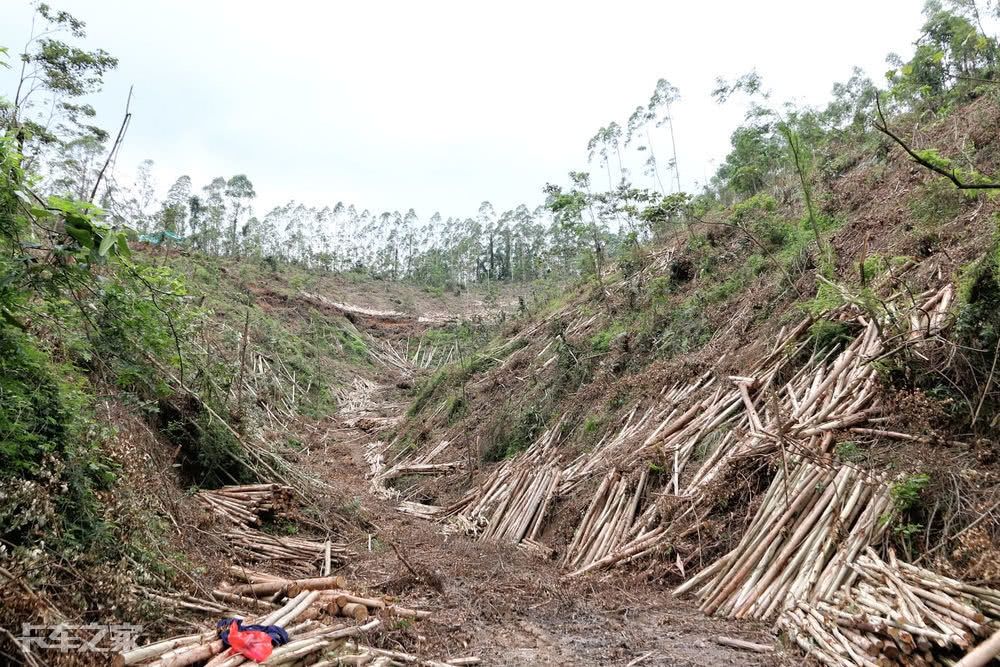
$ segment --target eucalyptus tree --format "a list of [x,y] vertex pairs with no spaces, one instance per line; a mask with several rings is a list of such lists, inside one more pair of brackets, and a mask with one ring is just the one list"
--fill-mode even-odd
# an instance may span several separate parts
[[420,225],[419,218],[413,208],[409,208],[402,220],[401,238],[400,239],[403,250],[403,275],[407,277],[411,276],[414,260],[416,255],[420,249]]
[[223,250],[220,243],[222,238],[226,214],[225,192],[227,184],[226,178],[216,177],[207,185],[203,188],[204,196],[203,202],[205,214],[202,234],[200,240],[200,246],[209,253],[221,254]]
[[588,162],[592,162],[598,156],[601,164],[607,173],[608,181],[608,191],[614,189],[614,182],[613,171],[611,167],[611,157],[613,153],[616,157],[619,168],[619,179],[624,181],[626,174],[621,153],[622,130],[619,124],[613,121],[606,126],[601,127],[587,143],[588,157]]
[[661,78],[657,82],[656,86],[647,106],[648,111],[651,115],[656,127],[667,127],[671,144],[672,156],[670,167],[673,171],[678,193],[682,190],[678,163],[675,137],[671,106],[680,99],[680,94],[678,89],[665,79]]
[[85,23],[67,12],[54,10],[45,2],[36,5],[30,35],[19,55],[20,67],[15,93],[10,103],[0,103],[0,127],[6,135],[15,137],[19,155],[25,156],[25,167],[30,168],[42,152],[49,148],[59,152],[68,144],[84,139],[77,147],[103,144],[108,138],[107,132],[91,124],[96,112],[91,106],[76,101],[101,89],[105,73],[117,68],[118,60],[102,49],[87,50],[69,42],[86,37]]
[[636,151],[648,154],[644,162],[644,170],[647,175],[652,177],[661,194],[666,193],[660,174],[657,160],[649,127],[650,123],[654,121],[656,117],[649,107],[640,105],[636,107],[627,122],[627,127],[624,144],[626,147],[635,144],[637,135],[641,132],[645,138],[645,144],[636,144]]
[[83,134],[60,142],[60,149],[49,158],[46,188],[55,194],[79,200],[86,200],[99,176],[104,159],[105,142],[93,134]]
[[231,177],[225,184],[224,193],[227,201],[230,216],[229,239],[229,253],[239,256],[240,246],[237,232],[241,221],[245,215],[249,215],[252,207],[252,202],[256,195],[253,185],[246,175],[240,174]]
[[168,191],[165,199],[162,204],[159,214],[160,225],[163,229],[174,232],[182,236],[187,235],[189,231],[188,226],[189,203],[192,196],[192,182],[189,176],[184,175],[178,178]]
[[812,147],[806,137],[817,135],[815,115],[810,111],[802,112],[787,104],[783,112],[770,103],[770,91],[765,89],[761,78],[756,71],[752,71],[731,82],[719,78],[713,95],[719,103],[723,103],[736,93],[742,93],[752,101],[746,116],[748,126],[737,131],[748,132],[765,146],[773,146],[778,137],[783,140],[787,149],[787,157],[800,184],[808,222],[819,250],[821,270],[825,273],[830,273],[834,270],[831,250],[823,240],[812,196],[812,178],[813,166]]
[[560,185],[549,184],[545,186],[544,191],[547,195],[546,206],[553,214],[555,222],[587,249],[592,264],[591,268],[599,283],[603,287],[603,273],[605,262],[605,238],[607,234],[606,227],[595,211],[596,198],[590,191],[590,175],[585,172],[570,172],[571,188],[565,192]]

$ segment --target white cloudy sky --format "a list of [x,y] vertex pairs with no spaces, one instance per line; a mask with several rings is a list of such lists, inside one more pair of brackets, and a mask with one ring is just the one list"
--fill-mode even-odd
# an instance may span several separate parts
[[[118,166],[122,179],[144,158],[152,159],[161,191],[183,173],[202,185],[214,176],[246,173],[256,185],[259,210],[290,199],[316,204],[348,202],[375,209],[416,209],[419,214],[471,215],[485,198],[499,208],[539,203],[545,182],[562,182],[568,170],[586,167],[586,142],[596,129],[614,119],[623,124],[632,108],[647,101],[657,79],[664,76],[680,89],[683,100],[674,111],[682,185],[689,190],[713,171],[743,113],[738,107],[716,107],[709,94],[717,75],[732,77],[756,67],[779,97],[817,104],[826,100],[834,80],[845,80],[858,64],[880,82],[887,52],[909,53],[921,22],[922,0],[842,0],[836,3],[801,0],[520,1],[495,2],[411,0],[358,2],[207,0],[49,0],[88,22],[89,44],[110,50],[122,62],[95,103],[106,128],[117,127],[129,85],[135,85],[134,118]],[[29,30],[31,9],[26,0],[0,0],[0,44],[18,50]],[[13,74],[0,74],[0,91],[10,92]]]

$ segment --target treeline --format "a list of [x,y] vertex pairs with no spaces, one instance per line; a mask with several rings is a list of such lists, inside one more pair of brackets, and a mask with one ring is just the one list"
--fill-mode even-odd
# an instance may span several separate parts
[[183,238],[183,243],[200,252],[270,261],[289,262],[323,270],[364,272],[383,279],[412,281],[432,286],[497,281],[521,282],[535,280],[553,271],[565,276],[578,270],[578,243],[571,232],[551,225],[551,217],[544,208],[522,206],[498,213],[488,201],[482,203],[475,217],[444,217],[437,213],[422,219],[414,210],[377,212],[338,202],[335,206],[316,207],[290,201],[259,216],[253,214],[254,187],[246,176],[238,175],[228,179],[220,178],[197,190],[187,175],[173,183],[164,202],[151,214],[130,218],[139,232],[149,237],[165,230]]
[[[256,190],[249,176],[240,174],[198,185],[184,175],[173,184],[162,201],[156,200],[150,161],[142,164],[134,181],[124,185],[103,170],[116,142],[94,123],[90,106],[64,101],[90,93],[117,61],[103,51],[77,51],[67,54],[90,67],[93,76],[70,90],[59,91],[57,122],[42,123],[49,106],[18,98],[0,109],[7,127],[17,127],[26,168],[41,174],[39,191],[77,200],[97,200],[112,225],[159,241],[167,231],[193,251],[273,262],[289,262],[330,271],[357,271],[388,280],[404,280],[441,287],[478,282],[531,281],[547,275],[566,277],[601,273],[610,257],[634,251],[659,233],[710,211],[765,192],[780,203],[803,205],[813,231],[819,230],[810,195],[818,171],[837,171],[836,142],[870,137],[878,85],[858,69],[847,82],[834,85],[832,101],[823,110],[776,104],[755,72],[732,82],[719,81],[714,94],[721,103],[738,93],[750,100],[746,122],[732,133],[730,151],[706,187],[695,197],[681,192],[671,109],[681,95],[666,79],[658,81],[648,101],[599,128],[586,144],[592,171],[571,171],[565,184],[546,184],[541,203],[498,212],[485,201],[475,215],[462,217],[422,216],[415,211],[372,211],[344,203],[318,207],[292,202],[263,213],[255,212]],[[999,48],[984,26],[998,17],[998,4],[977,5],[971,0],[930,1],[924,9],[926,20],[911,60],[892,55],[882,100],[886,115],[935,115],[995,87]],[[58,53],[45,49],[44,39],[36,52],[23,55],[58,87]]]

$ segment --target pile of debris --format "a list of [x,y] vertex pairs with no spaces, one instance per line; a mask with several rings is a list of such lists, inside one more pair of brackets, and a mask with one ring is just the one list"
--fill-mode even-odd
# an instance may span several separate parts
[[853,586],[841,589],[827,598],[820,596],[802,600],[783,614],[778,623],[803,650],[827,665],[855,664],[868,665],[955,664],[972,645],[1000,629],[1000,590],[970,585],[896,559],[890,550],[888,562],[882,560],[874,550],[869,549],[850,566],[858,579]]
[[222,534],[234,555],[244,561],[281,563],[287,569],[305,574],[318,571],[328,575],[333,564],[343,562],[347,546],[329,541],[316,541],[294,536],[281,536],[257,530],[264,519],[291,519],[294,515],[294,488],[275,484],[226,486],[219,489],[199,491],[195,496],[196,500],[215,519],[233,526]]
[[263,514],[277,518],[289,516],[294,508],[294,491],[292,487],[276,484],[256,484],[250,485],[229,486],[218,489],[198,491],[194,496],[199,505],[211,515],[227,522],[246,527],[260,525]]

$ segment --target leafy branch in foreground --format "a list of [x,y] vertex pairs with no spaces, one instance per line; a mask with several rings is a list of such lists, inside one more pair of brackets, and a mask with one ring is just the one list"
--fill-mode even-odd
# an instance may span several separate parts
[[[949,160],[939,155],[933,150],[915,151],[890,129],[883,113],[879,95],[876,95],[876,107],[879,120],[874,123],[875,128],[887,136],[902,148],[917,163],[934,172],[947,178],[959,189],[966,190],[989,189],[1000,189],[1000,183],[986,180],[982,176],[975,173],[968,175],[955,168]],[[962,179],[966,177],[981,179],[976,182],[967,182]]]

